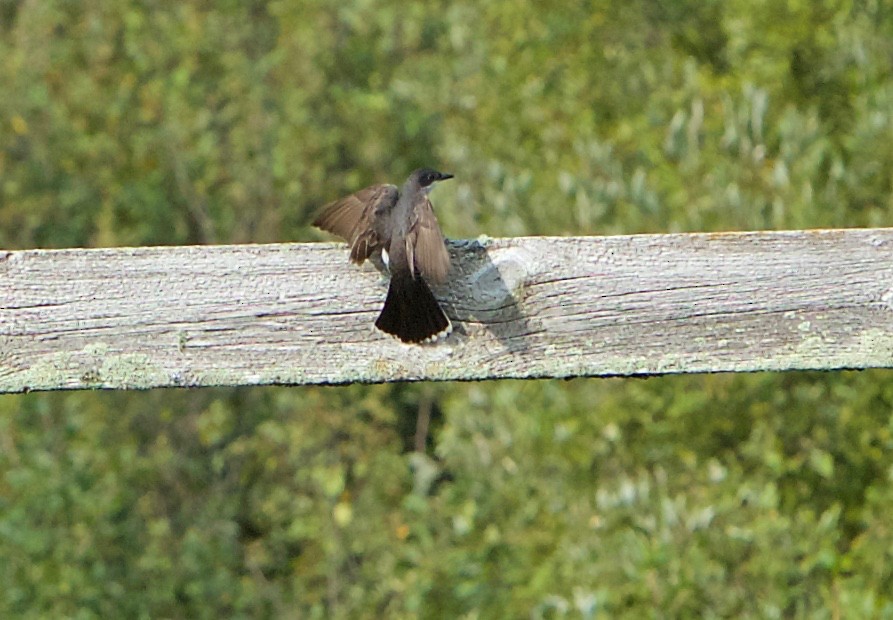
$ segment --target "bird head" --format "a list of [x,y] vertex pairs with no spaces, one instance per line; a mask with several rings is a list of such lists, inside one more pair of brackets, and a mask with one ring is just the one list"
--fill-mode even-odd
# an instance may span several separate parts
[[443,173],[429,168],[422,168],[415,170],[410,177],[417,181],[420,187],[429,191],[437,182],[448,179],[453,178],[452,174]]

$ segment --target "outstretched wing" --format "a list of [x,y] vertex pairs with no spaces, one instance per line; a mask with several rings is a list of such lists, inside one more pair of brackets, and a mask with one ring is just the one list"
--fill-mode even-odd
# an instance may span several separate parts
[[435,284],[443,282],[446,278],[450,268],[449,256],[446,246],[430,201],[426,198],[423,205],[413,211],[414,217],[410,224],[410,231],[407,237],[407,254],[410,258],[410,265],[413,272],[417,269],[427,280]]
[[375,219],[389,214],[399,197],[397,186],[387,184],[381,184],[368,187],[326,205],[322,209],[319,216],[314,220],[313,225],[343,238],[351,245],[351,262],[361,263],[388,240],[380,239],[376,232]]

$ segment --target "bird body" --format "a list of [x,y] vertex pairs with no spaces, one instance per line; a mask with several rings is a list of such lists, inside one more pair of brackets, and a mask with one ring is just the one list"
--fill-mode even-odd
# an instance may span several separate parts
[[387,262],[391,277],[388,293],[383,309],[375,324],[378,329],[409,343],[431,342],[451,332],[451,324],[431,292],[427,282],[438,284],[445,281],[450,267],[448,252],[428,195],[435,183],[453,176],[422,167],[414,171],[400,189],[390,184],[373,185],[324,206],[314,225],[347,240],[350,246],[350,260],[359,265],[374,254],[380,254]]

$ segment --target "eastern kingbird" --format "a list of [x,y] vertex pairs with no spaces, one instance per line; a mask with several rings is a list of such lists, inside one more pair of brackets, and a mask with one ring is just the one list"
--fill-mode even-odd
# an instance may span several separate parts
[[426,281],[437,284],[445,280],[450,268],[449,255],[428,195],[435,183],[454,176],[426,168],[413,171],[401,188],[389,184],[373,185],[325,206],[312,225],[344,238],[350,244],[350,261],[359,264],[375,253],[380,253],[389,270],[391,278],[384,306],[374,325],[379,329],[408,343],[432,342],[450,333],[452,325],[433,295]]

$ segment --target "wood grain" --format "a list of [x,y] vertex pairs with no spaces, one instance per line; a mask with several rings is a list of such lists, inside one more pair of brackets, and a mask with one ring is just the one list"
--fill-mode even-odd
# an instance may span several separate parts
[[628,375],[692,372],[893,367],[893,229],[842,230],[560,238],[519,238],[449,242],[453,267],[447,284],[434,289],[457,328],[448,340],[431,345],[404,345],[372,328],[386,292],[387,280],[373,265],[350,266],[344,244],[303,244],[43,250],[0,253],[0,392],[59,389],[329,383]]

